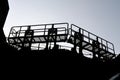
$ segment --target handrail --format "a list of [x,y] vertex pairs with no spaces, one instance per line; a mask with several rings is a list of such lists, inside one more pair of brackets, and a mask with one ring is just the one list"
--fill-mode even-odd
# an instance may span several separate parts
[[68,29],[69,27],[69,23],[52,23],[50,24],[42,24],[32,25],[28,25],[18,26],[14,26],[11,28],[17,27],[21,27],[34,26],[34,27],[37,26],[41,26],[52,25],[52,24],[55,25],[66,24]]
[[110,42],[94,34],[84,29],[77,26],[73,24],[71,24],[71,30],[73,26],[74,26],[81,29],[82,30],[88,32],[90,34],[95,36],[99,38],[112,44],[114,44]]
[[[72,23],[69,29],[69,24],[67,23],[54,23],[50,24],[45,24],[31,25],[18,26],[13,26],[10,31],[8,38],[9,40],[10,38],[12,33],[11,33],[13,29],[17,29],[16,34],[17,35],[16,38],[17,40],[17,37],[24,37],[23,33],[24,34],[27,29],[28,27],[29,29],[29,26],[32,28],[29,30],[34,30],[34,33],[36,33],[36,35],[33,35],[34,37],[37,36],[37,37],[41,36],[41,35],[46,36],[46,33],[48,33],[48,29],[51,29],[54,24],[55,27],[56,25],[55,29],[57,27],[58,33],[59,31],[58,37],[61,32],[63,33],[60,35],[65,34],[65,36],[67,36],[72,35],[74,38],[74,33],[76,32],[80,32],[83,36],[83,38],[88,38],[88,43],[89,43],[93,44],[89,41],[93,40],[91,41],[98,41],[102,47],[103,49],[105,45],[105,49],[108,51],[111,51],[109,50],[113,51],[113,54],[115,54],[114,46],[113,43],[110,42],[92,33],[88,31],[73,24]],[[34,29],[34,28],[31,27],[36,27],[37,26],[42,26],[42,28],[40,27],[41,28],[38,27]],[[57,25],[62,25],[62,24],[66,27],[60,26],[56,26]],[[75,26],[77,29],[78,30],[73,29]],[[63,32],[64,30],[64,34]],[[22,34],[23,36],[21,36]],[[62,40],[61,38],[60,40]],[[49,26],[50,25],[52,26]],[[38,36],[37,35],[38,33]]]
[[[99,44],[100,43],[105,45],[107,49],[113,50],[114,55],[115,53],[114,47],[113,43],[110,42],[92,33],[84,29],[77,26],[73,24],[72,23],[70,30],[71,28],[71,34],[72,36],[72,32],[79,32],[75,30],[74,31],[73,27],[76,27],[81,30],[81,34],[84,35],[85,38],[85,36],[89,38],[89,41],[91,39],[96,41],[98,37],[99,41],[100,40]],[[96,39],[91,38],[91,36],[94,36]],[[85,35],[84,32],[87,32],[88,35]],[[110,44],[112,47],[111,49],[109,46]],[[104,42],[106,43],[103,43]]]

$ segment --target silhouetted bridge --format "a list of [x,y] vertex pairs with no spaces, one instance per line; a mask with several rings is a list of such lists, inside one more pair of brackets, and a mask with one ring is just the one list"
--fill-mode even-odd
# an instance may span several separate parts
[[[82,54],[84,49],[85,50],[86,50],[92,53],[93,53],[93,57],[97,57],[101,59],[112,59],[116,56],[115,55],[114,45],[110,42],[88,31],[77,26],[73,24],[69,25],[68,23],[57,23],[53,24],[48,24],[32,25],[20,26],[16,26],[12,27],[8,37],[8,43],[13,46],[17,48],[19,50],[25,47],[27,47],[31,49],[37,49],[35,50],[46,49],[52,49],[49,47],[61,49],[60,45],[59,45],[56,43],[63,42],[68,43],[73,45],[72,50],[77,51],[78,49],[79,54]],[[66,48],[67,50],[67,47]]]

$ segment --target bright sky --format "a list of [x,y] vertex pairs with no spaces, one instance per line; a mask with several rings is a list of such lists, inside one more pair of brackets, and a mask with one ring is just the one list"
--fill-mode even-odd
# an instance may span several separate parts
[[4,29],[5,34],[8,36],[10,29],[12,26],[31,25],[35,24],[52,23],[56,23],[67,22],[71,24],[75,24],[97,35],[113,43],[115,46],[116,53],[120,53],[120,0],[9,0],[10,11],[9,12]]

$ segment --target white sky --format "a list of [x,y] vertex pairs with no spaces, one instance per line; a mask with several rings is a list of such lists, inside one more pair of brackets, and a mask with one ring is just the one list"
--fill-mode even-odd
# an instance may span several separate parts
[[10,9],[6,22],[4,29],[6,36],[8,36],[10,29],[12,26],[31,25],[35,24],[52,23],[56,23],[67,22],[71,24],[75,24],[97,35],[113,43],[115,46],[116,53],[120,53],[120,36],[119,38],[120,32],[120,0],[9,0]]

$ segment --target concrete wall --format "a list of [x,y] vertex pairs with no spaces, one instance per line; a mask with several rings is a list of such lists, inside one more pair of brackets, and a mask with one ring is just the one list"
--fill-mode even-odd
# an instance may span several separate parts
[[6,41],[3,29],[5,22],[9,9],[8,0],[0,0],[0,45]]

